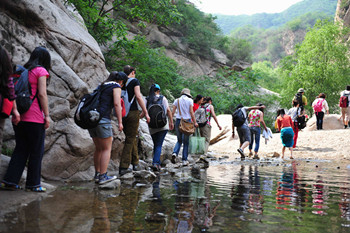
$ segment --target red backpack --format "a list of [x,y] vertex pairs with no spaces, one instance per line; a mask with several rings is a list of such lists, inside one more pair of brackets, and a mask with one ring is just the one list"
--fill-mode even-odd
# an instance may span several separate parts
[[317,112],[321,112],[323,108],[323,105],[324,99],[320,100],[318,100],[318,101],[313,107],[314,111]]
[[344,94],[344,95],[340,97],[339,103],[339,107],[345,108],[349,106],[349,102],[348,98],[349,94]]

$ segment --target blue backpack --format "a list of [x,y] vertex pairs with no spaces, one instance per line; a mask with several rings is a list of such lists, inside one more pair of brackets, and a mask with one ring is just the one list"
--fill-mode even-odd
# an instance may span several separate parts
[[31,99],[32,92],[31,90],[31,86],[28,77],[28,73],[29,73],[28,69],[24,68],[23,66],[17,65],[16,66],[16,70],[14,74],[13,75],[13,80],[15,93],[17,97],[16,98],[16,102],[17,108],[19,113],[22,114],[28,111],[31,105],[37,96],[38,92],[34,95],[33,99]]

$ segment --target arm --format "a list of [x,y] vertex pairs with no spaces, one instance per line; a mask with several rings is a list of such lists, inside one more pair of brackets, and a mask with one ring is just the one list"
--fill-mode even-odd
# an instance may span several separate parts
[[251,110],[255,109],[266,108],[265,106],[250,106],[252,107],[248,107],[247,110]]
[[175,106],[177,105],[173,105],[172,115],[174,118],[176,111],[177,107]]
[[325,109],[328,115],[329,115],[329,108],[328,104],[326,100],[325,99],[323,103],[325,108]]
[[264,113],[262,112],[261,111],[260,120],[260,121],[263,125],[265,130],[267,131],[267,128],[263,118],[264,117]]
[[16,125],[20,122],[20,115],[17,109],[16,102],[17,101],[13,101],[12,116],[12,122],[15,126]]
[[47,94],[46,83],[47,77],[45,76],[43,76],[38,78],[38,100],[39,98],[41,108],[45,116],[45,123],[44,127],[45,129],[49,128],[50,124],[50,120],[48,108],[48,99]]
[[210,111],[220,131],[222,129],[218,122],[214,109],[213,105],[210,105]]
[[167,112],[169,123],[169,129],[172,130],[174,129],[173,119],[173,115],[169,107],[167,107]]
[[277,125],[279,133],[281,131],[282,123],[281,125],[282,121],[278,118],[277,119]]
[[197,124],[193,110],[193,106],[190,106],[189,108],[192,121],[194,123],[195,127],[198,127],[198,124]]
[[140,86],[135,86],[134,89],[135,97],[139,104],[142,110],[142,114],[144,114],[146,118],[147,123],[151,122],[150,121],[150,116],[149,118],[148,112],[145,105],[141,95],[140,88]]
[[122,117],[121,99],[121,88],[114,88],[113,91],[113,100],[114,106],[118,121],[118,127],[119,131],[121,131],[123,130]]

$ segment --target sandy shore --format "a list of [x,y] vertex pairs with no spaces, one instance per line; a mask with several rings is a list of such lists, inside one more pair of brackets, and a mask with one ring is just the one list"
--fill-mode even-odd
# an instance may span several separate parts
[[[342,160],[344,159],[350,160],[350,129],[329,129],[332,128],[343,128],[340,120],[338,125],[333,124],[338,122],[338,114],[333,116],[327,116],[325,119],[325,130],[314,130],[314,125],[311,118],[307,128],[299,132],[297,146],[294,152],[294,159],[303,158]],[[228,137],[217,143],[209,147],[209,151],[211,151],[215,154],[225,154],[240,157],[237,151],[239,147],[239,140],[236,132],[236,138],[231,137],[232,134],[231,115],[220,115],[218,118],[220,124],[223,128],[227,127],[231,130],[226,134]],[[281,155],[282,145],[279,133],[274,133],[272,139],[268,140],[265,145],[265,138],[261,138],[260,143],[259,155],[261,158],[270,157],[276,152]],[[215,122],[213,120],[212,138],[219,134],[219,130],[217,127]],[[287,148],[286,151],[285,157],[289,158],[289,151]],[[247,147],[245,154],[247,155],[249,151]]]

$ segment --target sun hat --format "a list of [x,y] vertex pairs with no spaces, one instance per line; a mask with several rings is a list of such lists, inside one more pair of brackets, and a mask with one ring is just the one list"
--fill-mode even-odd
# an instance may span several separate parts
[[191,93],[190,95],[190,90],[188,88],[184,88],[181,92],[181,95],[185,94],[186,95],[192,98]]
[[301,88],[297,91],[300,93],[304,93],[305,92],[303,88]]

